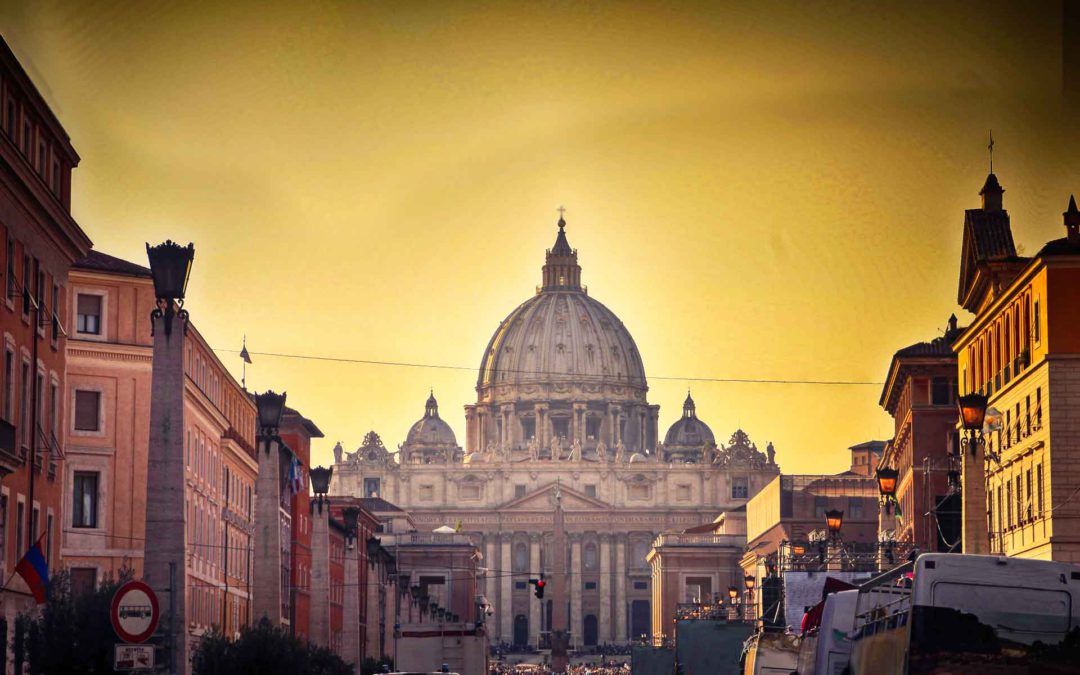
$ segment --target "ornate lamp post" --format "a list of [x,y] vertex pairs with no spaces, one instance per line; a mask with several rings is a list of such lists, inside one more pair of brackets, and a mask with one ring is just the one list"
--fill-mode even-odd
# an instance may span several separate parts
[[[748,574],[744,576],[744,584],[746,591],[746,601],[744,604],[744,610],[748,613],[749,608],[755,606],[755,598],[754,593],[756,585],[756,576]],[[746,619],[750,617],[742,617]]]
[[879,467],[875,472],[881,498],[881,502],[885,509],[887,515],[892,515],[892,505],[896,500],[895,494],[896,490],[899,471],[893,468]]
[[734,614],[733,618],[737,619],[740,615],[740,610],[738,601],[739,593],[739,589],[733,585],[728,588],[729,603]]
[[283,413],[287,396],[286,392],[278,394],[271,390],[267,390],[261,394],[255,394],[260,434],[267,442],[267,452],[269,452],[269,441],[277,436],[278,431]]
[[151,313],[152,335],[155,330],[155,319],[162,317],[165,335],[170,337],[173,317],[178,317],[184,321],[184,328],[186,332],[188,314],[183,308],[184,301],[194,256],[194,246],[190,242],[186,248],[168,240],[152,248],[147,242],[146,247],[155,289],[156,309]]
[[961,425],[965,433],[960,443],[974,455],[976,446],[982,439],[982,429],[985,419],[988,400],[987,396],[976,393],[972,393],[958,397],[958,407]]
[[310,469],[310,475],[312,490],[315,495],[316,499],[312,506],[313,510],[317,505],[320,514],[324,505],[328,502],[327,497],[329,486],[333,471],[332,467],[324,467],[321,466]]
[[186,248],[170,241],[157,246],[146,245],[155,291],[156,306],[150,315],[153,344],[150,422],[147,468],[146,530],[144,578],[158,593],[168,594],[168,615],[164,632],[169,646],[169,673],[186,672],[189,661],[189,645],[186,608],[187,588],[186,560],[188,551],[187,529],[184,522],[186,486],[184,459],[185,414],[184,395],[184,339],[171,341],[173,319],[179,319],[183,325],[182,334],[187,331],[188,315],[182,308],[194,256],[194,247],[190,243]]
[[839,534],[842,526],[843,516],[843,512],[838,510],[832,509],[825,512],[826,524],[830,538],[835,539],[839,538]]

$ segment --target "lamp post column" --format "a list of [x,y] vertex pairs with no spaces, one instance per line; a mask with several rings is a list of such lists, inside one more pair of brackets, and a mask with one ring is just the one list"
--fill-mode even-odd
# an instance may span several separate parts
[[344,561],[345,566],[344,575],[343,604],[343,632],[344,636],[342,651],[342,660],[352,664],[356,675],[360,675],[360,655],[359,642],[360,638],[359,623],[360,592],[359,585],[359,559],[356,543],[346,546]]
[[187,553],[185,451],[184,364],[183,360],[188,316],[182,306],[194,253],[193,245],[184,248],[170,241],[155,247],[146,246],[155,288],[156,308],[151,314],[153,338],[152,377],[146,492],[146,534],[143,578],[163,600],[170,614],[164,624],[169,653],[169,673],[187,673],[191,671],[186,609],[188,579],[186,559]]
[[326,647],[330,647],[330,581],[329,558],[330,551],[329,526],[329,518],[330,504],[326,497],[332,470],[321,467],[310,470],[315,496],[310,505],[312,518],[312,535],[311,546],[312,554],[310,598],[310,628],[309,639],[312,643]]

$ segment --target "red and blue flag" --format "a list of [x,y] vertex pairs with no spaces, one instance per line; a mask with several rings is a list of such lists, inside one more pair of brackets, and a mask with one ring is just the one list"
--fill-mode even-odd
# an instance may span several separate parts
[[49,589],[49,575],[48,564],[38,541],[32,546],[18,563],[15,570],[24,580],[31,590],[37,604],[45,604]]

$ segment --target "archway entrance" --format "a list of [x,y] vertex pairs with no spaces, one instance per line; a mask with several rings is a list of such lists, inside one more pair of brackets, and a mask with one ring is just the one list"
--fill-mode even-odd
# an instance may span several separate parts
[[598,621],[596,616],[591,614],[584,617],[583,634],[583,642],[585,646],[596,646],[598,642]]
[[527,616],[519,614],[514,618],[513,639],[513,644],[517,646],[524,646],[528,645],[529,641],[528,620]]
[[651,619],[650,602],[647,600],[634,600],[631,605],[631,640],[638,640],[642,635],[651,635]]

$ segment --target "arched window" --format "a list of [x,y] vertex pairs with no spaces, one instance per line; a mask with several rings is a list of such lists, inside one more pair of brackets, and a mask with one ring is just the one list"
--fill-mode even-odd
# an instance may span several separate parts
[[523,542],[518,542],[514,548],[514,559],[513,561],[514,571],[519,572],[526,571],[528,567],[528,555],[529,557],[528,546]]
[[587,542],[584,548],[583,555],[584,568],[587,570],[595,570],[598,566],[598,557],[596,544],[592,542]]

